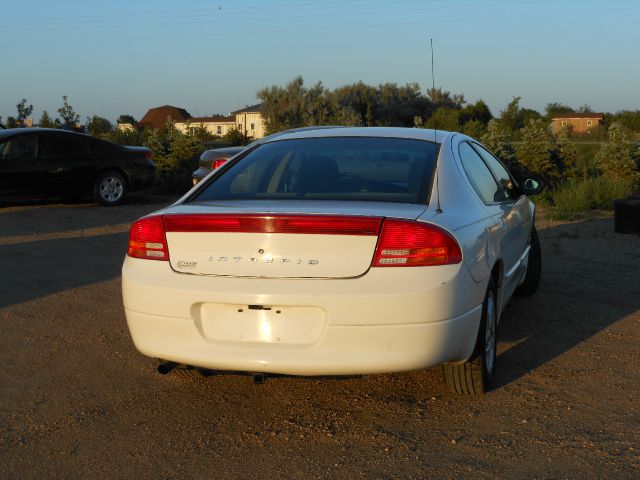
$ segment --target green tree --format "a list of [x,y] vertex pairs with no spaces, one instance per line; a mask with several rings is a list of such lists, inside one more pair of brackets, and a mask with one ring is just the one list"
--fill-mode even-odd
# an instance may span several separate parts
[[476,119],[465,122],[462,126],[462,132],[467,135],[473,138],[478,139],[483,138],[481,137],[487,133],[487,126],[479,120]]
[[137,122],[133,116],[127,114],[123,114],[119,116],[117,120],[117,124],[130,124],[135,127],[137,124]]
[[378,93],[375,88],[360,81],[354,84],[341,87],[335,90],[333,94],[336,102],[341,108],[351,110],[356,118],[355,126],[375,126],[376,117],[380,116],[378,112]]
[[473,104],[469,104],[462,108],[460,115],[460,123],[463,125],[468,122],[476,120],[485,125],[487,125],[493,116],[487,104],[481,99]]
[[495,119],[491,119],[487,126],[487,132],[481,138],[482,143],[488,148],[509,167],[513,174],[518,178],[523,169],[516,159],[515,150],[510,140],[510,133],[504,129],[501,123]]
[[465,103],[464,94],[452,94],[448,91],[444,91],[440,88],[431,88],[427,90],[427,96],[436,109],[440,107],[444,107],[452,109],[461,109]]
[[520,115],[520,108],[519,104],[521,97],[517,96],[512,99],[505,107],[501,112],[499,119],[501,125],[507,132],[512,133],[517,129],[522,128],[521,120]]
[[628,137],[619,123],[613,122],[608,129],[608,142],[603,145],[596,155],[596,163],[605,175],[614,180],[625,180],[637,184],[640,179],[640,173],[631,153],[628,141]]
[[560,102],[552,102],[546,104],[545,109],[545,114],[548,120],[550,120],[559,114],[573,113],[574,109],[571,107]]
[[61,124],[63,128],[75,130],[78,128],[79,120],[80,118],[78,114],[76,114],[72,107],[68,102],[68,98],[65,94],[62,98],[63,100],[63,106],[57,110],[61,120]]
[[16,120],[17,126],[21,128],[26,127],[26,122],[28,118],[31,114],[33,110],[33,105],[27,105],[27,101],[24,97],[16,106],[18,114]]
[[376,87],[359,82],[341,87],[331,91],[327,89],[319,82],[310,88],[305,87],[302,77],[298,76],[283,88],[278,86],[272,86],[259,91],[258,96],[262,101],[262,113],[266,120],[267,134],[286,129],[313,125],[386,126],[414,126],[414,117],[419,116],[430,117],[433,111],[433,104],[420,93],[419,85],[414,83],[402,86],[392,83],[382,84]]
[[193,124],[187,121],[186,128],[186,134],[194,136],[198,142],[203,143],[211,141],[215,137],[207,128],[203,123]]
[[640,132],[640,110],[623,110],[619,111],[612,115],[607,115],[607,117],[612,123],[615,122],[620,123],[624,127],[630,131],[636,133]]
[[282,130],[304,126],[305,110],[305,100],[306,89],[304,86],[304,79],[300,76],[298,76],[283,88],[275,85],[262,89],[257,93],[257,97],[262,101],[261,113],[265,121],[265,126],[268,134],[274,133]]
[[157,166],[159,187],[161,191],[176,193],[186,191],[190,186],[190,176],[197,166],[199,154],[203,151],[203,146],[194,135],[184,134],[177,129],[174,121],[169,119],[162,130],[153,129],[148,132],[144,145],[152,150],[154,160]]
[[223,137],[228,143],[234,146],[241,146],[246,145],[250,143],[254,140],[253,137],[238,129],[234,127],[229,130]]
[[44,110],[38,122],[40,127],[45,128],[56,128],[57,126],[54,120],[50,117],[49,113],[45,110]]
[[459,120],[460,114],[460,110],[446,107],[439,107],[429,119],[426,123],[426,128],[431,128],[443,130],[456,131],[460,131],[460,124]]
[[94,136],[98,136],[108,134],[113,130],[113,126],[109,120],[99,116],[95,115],[91,117],[92,118],[87,117],[86,128],[89,133]]
[[555,146],[554,153],[557,158],[556,163],[561,166],[564,178],[573,178],[586,179],[587,177],[586,165],[581,161],[575,144],[570,141],[569,133],[569,129],[564,127],[557,137]]
[[517,150],[518,160],[530,171],[542,175],[546,181],[552,184],[558,180],[560,173],[558,165],[553,162],[553,152],[554,146],[551,135],[543,121],[539,120],[530,120],[526,126],[522,129],[522,142]]
[[419,85],[416,83],[410,83],[403,86],[399,86],[394,83],[386,83],[378,86],[375,90],[375,106],[372,124],[376,126],[386,126],[411,127],[413,123],[413,119],[416,114],[421,114],[433,111],[433,104],[421,94]]

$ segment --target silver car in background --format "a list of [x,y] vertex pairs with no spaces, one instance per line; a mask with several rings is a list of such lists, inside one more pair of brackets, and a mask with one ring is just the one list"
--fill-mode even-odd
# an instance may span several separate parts
[[232,146],[234,147],[229,147],[205,150],[200,156],[198,169],[193,172],[192,177],[193,185],[195,185],[210,173],[223,165],[231,158],[244,150],[247,146]]

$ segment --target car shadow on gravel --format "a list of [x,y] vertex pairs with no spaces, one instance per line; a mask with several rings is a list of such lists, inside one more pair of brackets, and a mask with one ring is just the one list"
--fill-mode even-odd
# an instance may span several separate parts
[[640,269],[640,236],[614,234],[613,219],[609,217],[574,223],[558,225],[539,229],[542,250],[543,266],[540,288],[534,296],[526,298],[513,298],[503,313],[498,334],[504,350],[499,354],[495,385],[497,389],[517,380],[523,376],[584,342],[627,316],[640,311],[640,285],[637,280]]
[[114,259],[123,259],[127,248],[128,232],[111,234],[70,238],[28,241],[0,246],[0,261],[2,265],[3,280],[0,289],[0,308],[36,299],[59,292],[112,279],[120,276],[122,262]]
[[120,277],[122,262],[126,253],[129,226],[136,219],[162,207],[175,199],[166,197],[146,197],[141,198],[153,201],[106,208],[91,204],[80,203],[64,204],[43,202],[32,205],[28,203],[0,209],[0,267],[3,277],[0,287],[0,308],[36,299],[59,292]]

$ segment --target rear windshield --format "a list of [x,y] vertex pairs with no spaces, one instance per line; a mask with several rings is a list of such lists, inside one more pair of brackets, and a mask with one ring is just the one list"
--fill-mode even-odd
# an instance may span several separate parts
[[238,199],[298,199],[380,201],[411,203],[426,203],[429,194],[438,144],[426,141],[390,138],[348,137],[283,140],[260,145],[228,168],[191,199],[195,201]]

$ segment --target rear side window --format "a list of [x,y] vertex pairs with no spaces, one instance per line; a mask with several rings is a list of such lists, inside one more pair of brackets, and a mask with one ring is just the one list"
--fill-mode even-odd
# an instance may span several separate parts
[[249,199],[310,199],[382,201],[412,203],[426,203],[433,173],[438,144],[426,141],[390,138],[335,137],[276,141],[260,145],[238,161],[196,195],[192,200]]
[[41,146],[39,156],[44,159],[75,158],[86,154],[88,150],[88,139],[84,137],[70,134],[46,134],[41,136]]
[[0,159],[7,161],[25,159],[33,159],[35,156],[37,139],[36,135],[22,135],[9,139],[0,145]]
[[474,143],[473,147],[484,160],[491,170],[499,184],[503,189],[506,195],[506,198],[510,199],[519,198],[519,193],[516,184],[507,170],[498,159],[497,159],[487,150],[478,144]]
[[460,144],[459,153],[463,168],[472,186],[483,202],[487,204],[500,202],[505,199],[503,191],[498,184],[487,166],[479,155],[468,143],[465,142]]

